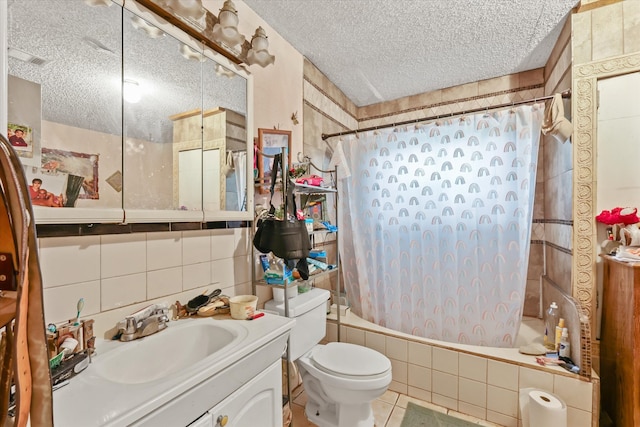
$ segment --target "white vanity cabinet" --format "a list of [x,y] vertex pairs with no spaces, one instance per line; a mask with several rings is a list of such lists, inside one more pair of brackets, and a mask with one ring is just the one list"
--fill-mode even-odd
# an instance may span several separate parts
[[[165,331],[127,343],[116,341],[99,342],[99,352],[90,365],[67,386],[56,391],[53,397],[55,426],[72,427],[208,427],[217,425],[234,427],[280,427],[282,423],[282,374],[281,358],[295,320],[267,313],[259,319],[251,321],[218,318],[185,319],[170,323]],[[221,415],[227,422],[223,424],[217,420]]]
[[214,426],[213,422],[213,418],[211,414],[207,412],[195,421],[187,426],[190,427],[212,427]]
[[[128,425],[132,427],[150,427],[165,426],[180,427],[185,426],[246,427],[250,426],[271,427],[280,427],[282,423],[282,376],[281,355],[286,344],[288,332],[263,345],[258,349],[215,375],[206,379],[188,390],[176,396],[152,412],[147,414],[133,423],[112,423],[106,425],[113,426]],[[207,414],[211,415],[211,424],[206,424]],[[226,415],[226,422],[222,421]]]
[[278,360],[260,374],[222,401],[207,413],[212,416],[213,427],[236,427],[251,426],[274,427],[282,426],[282,417],[281,362]]

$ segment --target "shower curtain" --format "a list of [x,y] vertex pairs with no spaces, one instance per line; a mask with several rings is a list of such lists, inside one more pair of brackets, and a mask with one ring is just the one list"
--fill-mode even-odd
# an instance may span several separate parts
[[544,104],[534,104],[502,111],[447,119],[433,123],[353,135],[337,144],[334,160],[339,166],[339,213],[341,257],[347,295],[353,311],[365,319],[401,332],[445,341],[488,346],[511,347],[517,335],[522,313],[525,292],[539,141]]

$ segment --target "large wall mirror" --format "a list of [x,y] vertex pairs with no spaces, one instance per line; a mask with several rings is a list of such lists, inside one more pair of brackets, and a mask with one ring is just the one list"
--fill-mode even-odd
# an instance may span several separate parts
[[[597,284],[600,243],[605,239],[603,227],[598,230],[595,218],[603,209],[613,209],[608,204],[623,201],[633,207],[637,197],[633,185],[635,179],[628,166],[636,157],[630,147],[634,147],[637,130],[637,97],[628,104],[629,96],[619,97],[613,90],[624,80],[624,91],[634,94],[638,77],[634,73],[640,72],[640,54],[632,53],[627,55],[593,61],[575,66],[573,72],[572,92],[577,101],[572,104],[572,115],[575,125],[573,137],[573,157],[574,161],[573,196],[574,228],[573,238],[572,277],[573,294],[588,314],[591,321],[591,329],[595,334],[597,313]],[[610,108],[603,105],[603,117],[599,116],[599,86],[607,93],[601,93],[603,103],[611,102]],[[607,154],[599,153],[603,148],[612,152],[614,160],[609,159]],[[608,174],[606,180],[597,174]],[[607,167],[612,160],[616,167]]]
[[247,206],[252,206],[252,187],[247,185],[247,162],[252,160],[251,139],[250,95],[251,75],[134,2],[126,2],[124,9],[118,2],[98,0],[8,0],[8,98],[7,131],[24,164],[28,181],[33,183],[32,195],[38,223],[187,221],[251,219]]

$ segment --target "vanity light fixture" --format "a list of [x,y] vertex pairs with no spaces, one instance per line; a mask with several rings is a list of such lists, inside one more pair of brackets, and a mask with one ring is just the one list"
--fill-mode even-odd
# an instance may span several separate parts
[[218,16],[218,22],[213,26],[212,33],[212,37],[216,42],[221,43],[232,49],[236,46],[245,43],[245,36],[239,33],[237,28],[239,21],[237,13],[234,3],[230,0],[226,0]]
[[205,11],[202,4],[202,0],[163,0],[159,3],[164,3],[170,8],[178,15],[188,20],[196,22],[200,20],[205,13]]
[[137,30],[141,30],[147,34],[150,38],[155,39],[166,36],[165,35],[164,31],[148,23],[143,19],[139,17],[135,16],[131,18],[132,26]]
[[252,38],[250,46],[246,51],[245,62],[249,65],[257,64],[263,67],[274,63],[275,57],[268,52],[268,47],[269,45],[266,34],[263,28],[260,25],[256,30]]
[[250,43],[246,40],[245,36],[239,33],[237,28],[239,21],[236,8],[232,0],[226,0],[217,18],[217,22],[213,27],[211,34],[214,41],[221,44],[233,50],[236,46],[240,45],[241,51],[239,58],[248,65],[252,65],[257,64],[263,67],[274,63],[275,57],[268,52],[268,42],[266,34],[262,27],[257,28],[252,38]]
[[206,58],[202,53],[198,52],[187,45],[186,44],[182,44],[180,50],[181,53],[184,58],[189,60],[193,60],[203,62],[207,61],[206,60]]
[[238,30],[239,17],[233,1],[225,0],[217,17],[202,5],[202,0],[135,0],[163,19],[176,26],[193,38],[200,40],[207,46],[224,56],[235,64],[259,65],[263,67],[274,63],[275,57],[268,52],[269,45],[265,31],[261,26],[257,28],[250,42]]
[[235,77],[235,73],[232,71],[219,64],[215,64],[215,71],[217,76],[224,76],[230,78],[231,78]]
[[126,102],[132,103],[136,103],[140,101],[142,95],[140,87],[138,82],[134,80],[129,79],[125,79],[123,83],[123,97]]
[[110,0],[84,0],[84,1],[87,5],[96,7],[97,6],[104,6],[109,7],[114,3]]

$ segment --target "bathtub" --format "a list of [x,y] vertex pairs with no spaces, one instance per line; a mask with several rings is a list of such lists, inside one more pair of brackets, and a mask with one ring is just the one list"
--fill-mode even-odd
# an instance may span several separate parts
[[[517,427],[519,420],[518,392],[520,388],[532,387],[541,388],[560,397],[567,403],[569,427],[597,426],[597,411],[599,391],[599,380],[596,376],[590,382],[557,366],[540,366],[532,356],[519,353],[518,347],[533,342],[542,342],[544,330],[543,320],[535,318],[523,318],[514,348],[483,347],[438,341],[391,330],[366,321],[348,311],[340,320],[340,341],[352,343],[372,348],[384,354],[391,360],[393,377],[389,390],[395,392],[500,425]],[[333,315],[328,317],[326,341],[337,341],[339,328]]]

